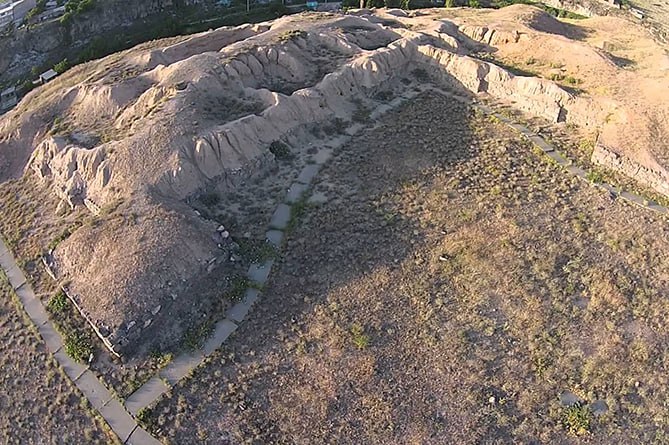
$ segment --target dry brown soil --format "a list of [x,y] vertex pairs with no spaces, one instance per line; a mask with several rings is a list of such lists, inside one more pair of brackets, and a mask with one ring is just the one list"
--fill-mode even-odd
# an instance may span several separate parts
[[[379,128],[363,132],[342,148],[320,176],[314,194],[328,201],[304,205],[260,304],[218,353],[154,409],[148,420],[155,432],[169,443],[265,443],[401,444],[558,443],[665,443],[669,429],[666,405],[669,361],[666,329],[669,252],[666,219],[611,198],[545,160],[511,130],[448,99],[436,96],[418,100],[384,117]],[[581,398],[584,406],[607,405],[607,412],[570,422],[558,396],[566,390]]]
[[93,414],[93,409],[65,375],[46,348],[31,322],[22,310],[18,310],[16,297],[0,271],[0,389],[0,411],[0,444],[116,444],[118,441],[105,422]]

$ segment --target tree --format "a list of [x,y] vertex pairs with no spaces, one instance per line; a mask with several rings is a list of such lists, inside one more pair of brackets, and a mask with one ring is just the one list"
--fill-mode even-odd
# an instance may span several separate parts
[[67,58],[65,58],[60,62],[56,64],[53,68],[58,74],[62,74],[70,68],[70,65]]

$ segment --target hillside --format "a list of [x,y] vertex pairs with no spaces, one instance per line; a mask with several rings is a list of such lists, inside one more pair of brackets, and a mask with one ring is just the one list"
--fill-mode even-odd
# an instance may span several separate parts
[[[0,180],[24,177],[26,182],[46,182],[60,202],[55,215],[48,215],[44,224],[58,224],[68,213],[83,207],[95,217],[93,224],[70,221],[72,234],[57,245],[53,255],[55,274],[68,284],[98,328],[122,345],[130,326],[149,326],[179,299],[216,264],[225,268],[227,249],[216,228],[227,223],[225,214],[194,212],[192,207],[209,195],[223,196],[246,186],[246,180],[276,170],[277,160],[269,148],[280,141],[296,148],[305,140],[309,126],[350,120],[358,109],[369,108],[387,93],[404,87],[401,79],[420,67],[436,83],[514,103],[515,107],[553,122],[567,122],[597,135],[595,156],[608,163],[628,163],[638,179],[667,195],[666,164],[669,154],[665,136],[667,105],[658,93],[666,89],[666,79],[660,76],[668,58],[638,29],[612,18],[589,19],[578,24],[560,22],[532,7],[514,6],[498,11],[437,10],[408,17],[387,12],[369,15],[306,14],[257,25],[228,28],[147,44],[70,70],[64,76],[28,95],[19,106],[0,121]],[[516,66],[526,64],[545,78],[515,76],[501,66],[479,59],[486,54]],[[624,25],[630,30],[621,36],[611,33]]]

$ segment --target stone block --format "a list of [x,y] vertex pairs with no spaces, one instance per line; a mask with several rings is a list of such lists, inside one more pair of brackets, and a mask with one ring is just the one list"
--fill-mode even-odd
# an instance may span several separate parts
[[128,445],[161,445],[161,442],[153,437],[146,431],[142,428],[138,426],[131,434],[126,443]]
[[50,352],[55,353],[63,347],[63,340],[62,336],[58,333],[50,322],[37,326],[38,331],[45,343],[47,348]]
[[62,349],[54,354],[54,357],[63,369],[65,373],[72,381],[75,381],[87,370],[87,366],[75,361]]
[[290,220],[291,212],[291,207],[285,204],[280,204],[275,211],[271,219],[269,226],[272,228],[281,230],[285,230]]
[[283,241],[284,232],[279,230],[270,230],[266,232],[266,240],[273,246],[277,248],[281,247],[282,239]]
[[583,179],[587,179],[587,173],[582,169],[578,167],[572,165],[567,167],[566,170],[573,175]]
[[250,266],[247,274],[249,279],[249,280],[262,286],[266,283],[270,273],[274,260],[268,260],[262,264],[255,263]]
[[302,170],[297,178],[297,182],[304,184],[311,184],[318,173],[320,169],[320,165],[316,164],[307,164]]
[[558,164],[562,166],[568,166],[570,162],[559,153],[555,151],[553,151],[546,154]]
[[192,352],[181,354],[175,358],[164,368],[159,372],[159,376],[167,380],[170,385],[174,385],[197,367],[205,357],[201,351],[194,351]]
[[549,144],[542,138],[538,136],[534,135],[533,135],[529,137],[530,141],[535,144],[538,148],[545,152],[550,152],[554,151],[554,147]]
[[35,325],[39,326],[49,321],[49,316],[43,304],[34,294],[31,287],[28,285],[24,285],[15,292],[21,302],[24,309]]
[[82,373],[75,383],[78,388],[88,400],[93,407],[99,411],[113,398],[112,394],[109,391],[90,370],[87,370],[83,373]]
[[170,389],[159,376],[154,376],[139,388],[125,400],[125,407],[130,413],[136,416],[142,408],[147,407],[156,401],[159,397]]
[[137,425],[135,421],[119,402],[118,400],[113,399],[100,409],[100,413],[120,439],[122,443],[126,442],[134,430]]
[[286,203],[291,204],[298,202],[302,198],[308,187],[307,185],[296,182],[290,186],[287,194],[285,199]]
[[207,356],[211,354],[222,345],[233,332],[237,329],[237,325],[233,322],[227,319],[225,319],[216,323],[215,328],[213,333],[205,343],[202,349],[205,356]]
[[15,265],[9,269],[5,269],[5,273],[10,283],[14,289],[17,289],[23,285],[27,282],[26,278],[22,271],[21,271],[17,265]]
[[230,319],[237,322],[241,322],[247,315],[253,305],[258,300],[260,293],[257,289],[250,288],[246,290],[246,291],[242,300],[229,309],[226,315]]

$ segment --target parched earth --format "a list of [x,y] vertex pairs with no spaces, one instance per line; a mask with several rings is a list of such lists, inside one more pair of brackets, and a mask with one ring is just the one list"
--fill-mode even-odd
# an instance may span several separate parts
[[485,444],[666,443],[669,436],[668,387],[669,355],[667,334],[669,243],[667,219],[619,201],[567,174],[504,125],[443,96],[428,94],[383,117],[380,125],[355,137],[340,150],[320,174],[310,200],[303,205],[261,301],[229,341],[189,378],[182,382],[145,417],[148,425],[168,443],[339,444]]
[[100,418],[94,417],[92,409],[85,398],[79,393],[54,360],[27,317],[17,308],[12,291],[0,271],[0,389],[0,406],[3,413],[0,417],[0,444],[118,444],[118,440]]

